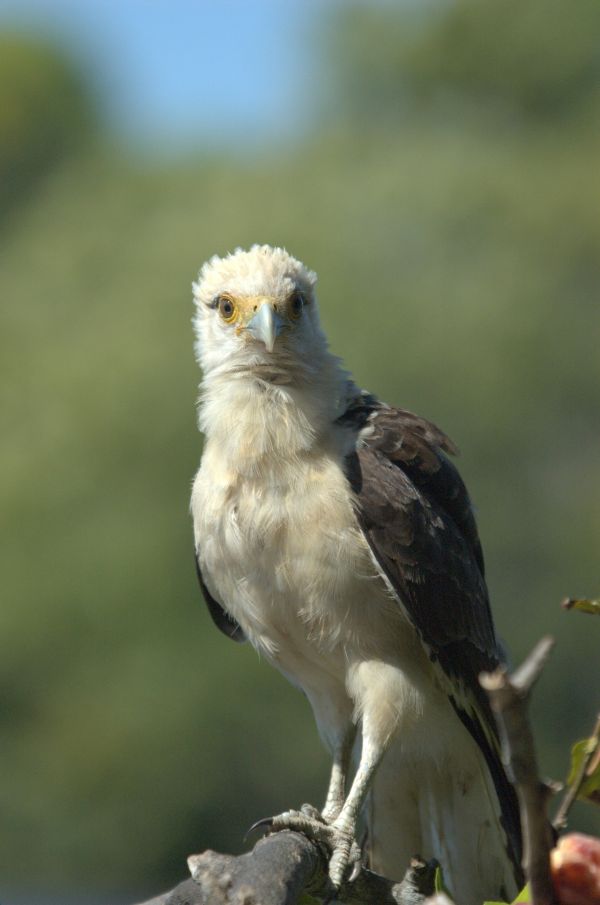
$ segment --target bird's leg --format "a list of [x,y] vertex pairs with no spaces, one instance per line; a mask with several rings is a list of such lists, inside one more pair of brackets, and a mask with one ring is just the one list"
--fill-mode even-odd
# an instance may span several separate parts
[[321,813],[323,820],[328,823],[333,822],[338,816],[343,807],[346,796],[346,784],[350,766],[353,745],[356,735],[356,726],[353,721],[345,729],[336,741],[333,747],[333,764],[325,804]]
[[360,866],[360,848],[356,841],[356,831],[359,815],[368,793],[375,773],[387,746],[370,734],[366,726],[363,729],[363,745],[359,765],[347,797],[339,814],[331,826],[335,833],[335,841],[329,863],[329,874],[331,882],[336,889],[340,888],[348,867],[351,863],[353,876]]
[[[300,811],[288,811],[266,821],[261,821],[254,826],[267,825],[273,830],[288,829],[304,833],[309,838],[324,845],[330,851],[329,876],[334,889],[339,890],[349,867],[352,866],[351,879],[355,877],[362,865],[362,854],[360,846],[356,840],[356,828],[360,812],[370,788],[375,773],[387,746],[377,733],[368,732],[368,721],[363,727],[363,743],[360,762],[349,792],[336,818],[330,824],[311,806],[304,805]],[[339,802],[343,796],[342,787],[344,783],[342,779],[344,758],[349,759],[345,746],[340,745],[338,766],[334,765],[330,787],[334,790],[328,800]],[[347,748],[351,751],[352,746],[348,737]]]

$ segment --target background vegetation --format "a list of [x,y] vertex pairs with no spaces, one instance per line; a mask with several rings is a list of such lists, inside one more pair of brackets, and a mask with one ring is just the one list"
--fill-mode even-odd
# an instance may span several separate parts
[[[249,649],[233,645],[212,628],[195,583],[187,494],[202,448],[193,416],[198,375],[192,356],[190,283],[206,256],[259,241],[285,245],[319,272],[322,315],[331,343],[365,387],[437,421],[462,447],[461,468],[478,507],[497,625],[517,661],[544,631],[560,640],[537,694],[535,718],[544,769],[553,777],[565,777],[570,740],[590,732],[598,702],[598,639],[585,618],[560,611],[561,596],[597,594],[600,523],[600,354],[599,8],[595,0],[454,1],[418,14],[410,8],[351,6],[336,14],[321,40],[323,90],[311,133],[293,148],[242,160],[215,155],[158,164],[115,149],[97,122],[80,78],[53,52],[10,37],[11,54],[0,52],[0,179],[2,424],[0,671],[0,879],[9,901],[33,902],[36,895],[126,901],[172,884],[185,873],[185,855],[208,846],[238,851],[253,819],[323,795],[327,763],[306,702]],[[592,830],[592,815],[581,805],[575,825]]]

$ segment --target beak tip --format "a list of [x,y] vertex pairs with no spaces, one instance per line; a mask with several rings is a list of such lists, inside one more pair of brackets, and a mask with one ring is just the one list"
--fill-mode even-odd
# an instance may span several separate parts
[[283,318],[275,311],[271,304],[265,302],[251,319],[246,327],[252,335],[264,344],[265,348],[269,353],[273,352],[276,339],[283,329],[285,325]]

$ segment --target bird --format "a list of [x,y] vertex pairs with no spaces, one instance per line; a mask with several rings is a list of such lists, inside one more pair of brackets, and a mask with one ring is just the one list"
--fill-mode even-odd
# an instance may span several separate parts
[[[426,418],[387,404],[357,385],[340,360],[331,352],[319,318],[315,273],[281,247],[257,245],[208,259],[193,282],[195,353],[202,371],[197,418],[205,440],[191,499],[197,574],[213,622],[232,641],[247,641],[308,697],[320,735],[333,760],[324,807],[304,805],[268,819],[271,829],[296,829],[327,846],[329,878],[335,891],[358,874],[362,860],[381,875],[400,880],[413,856],[438,859],[446,885],[461,905],[478,905],[486,899],[512,901],[522,882],[520,822],[516,795],[504,768],[493,716],[477,677],[504,664],[504,652],[496,636],[484,575],[484,562],[471,500],[451,457],[458,451],[447,435]],[[366,825],[366,842],[358,837],[362,819]]]

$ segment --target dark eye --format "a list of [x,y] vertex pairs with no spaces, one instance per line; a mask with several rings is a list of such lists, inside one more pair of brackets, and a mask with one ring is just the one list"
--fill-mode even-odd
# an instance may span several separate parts
[[304,297],[301,292],[297,291],[292,295],[290,303],[290,315],[293,319],[297,319],[301,316],[304,306],[305,302]]
[[218,303],[218,308],[220,315],[225,322],[230,323],[236,318],[237,312],[236,306],[232,299],[227,296],[220,296]]

